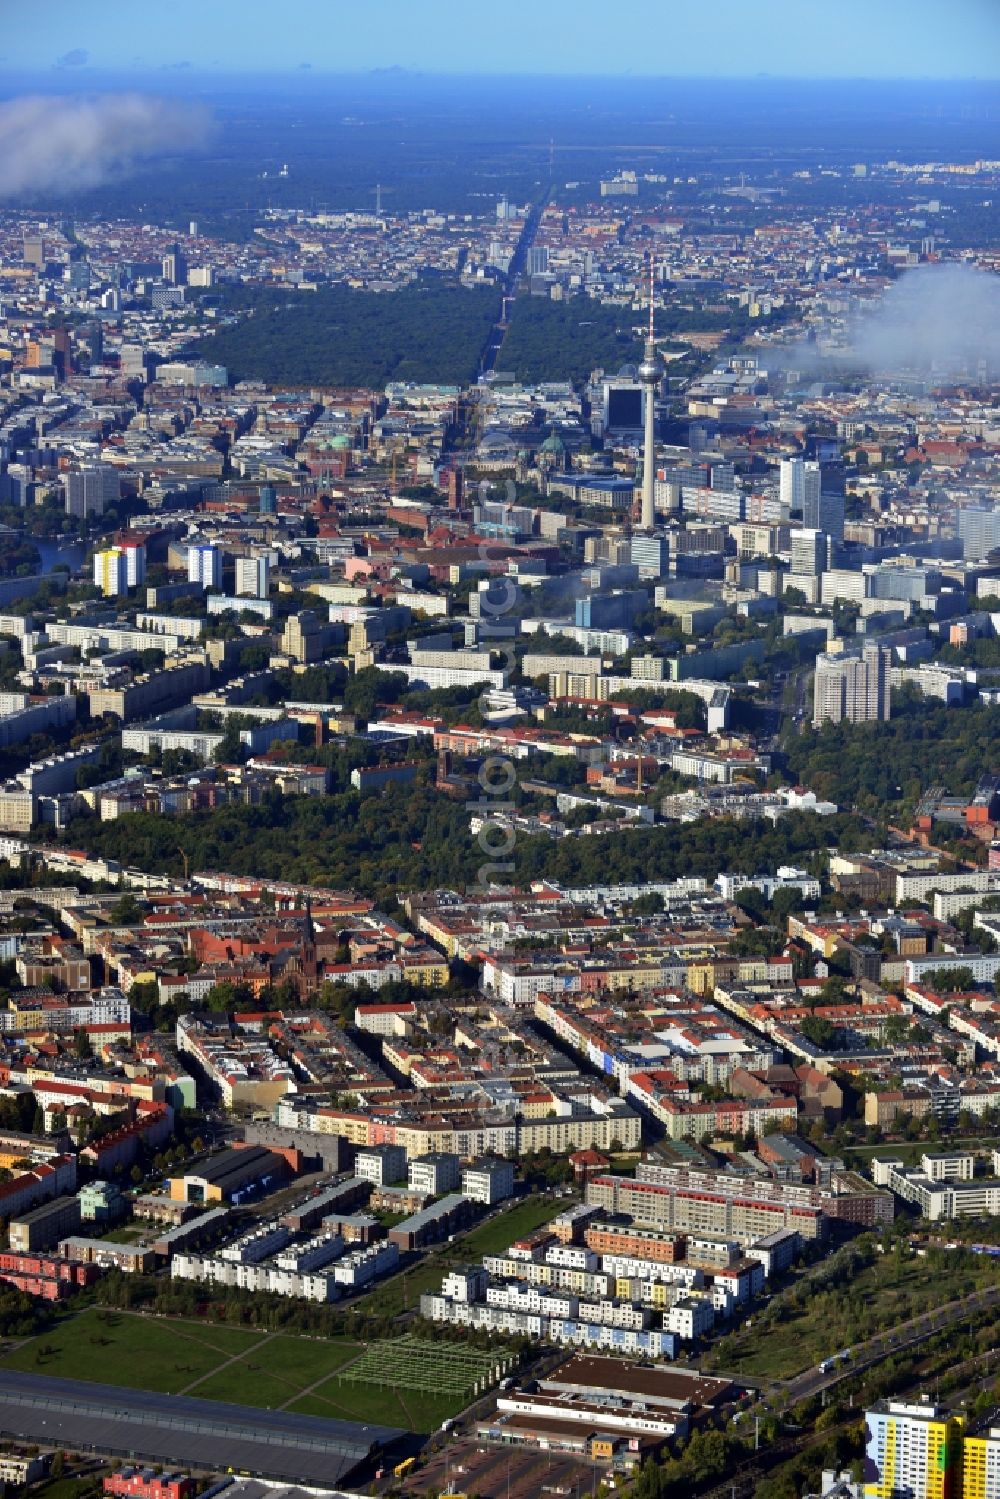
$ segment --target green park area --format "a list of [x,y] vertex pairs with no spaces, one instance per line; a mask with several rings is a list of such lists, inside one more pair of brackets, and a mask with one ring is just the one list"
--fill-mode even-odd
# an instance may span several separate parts
[[230,287],[222,293],[228,310],[250,315],[197,343],[198,357],[223,363],[234,376],[295,385],[326,384],[382,387],[389,380],[463,384],[476,378],[481,353],[501,310],[500,293],[494,288],[470,289],[456,283],[427,280],[390,293],[376,293],[334,284],[297,297],[284,289]]
[[[455,1372],[448,1379],[438,1378],[430,1388],[415,1381],[381,1381],[372,1375],[388,1366],[377,1343],[366,1347],[345,1338],[309,1338],[239,1329],[219,1325],[89,1308],[0,1353],[0,1367],[84,1380],[103,1380],[120,1386],[345,1419],[367,1420],[419,1431],[431,1430],[466,1405],[485,1369],[467,1367],[467,1350],[457,1344],[454,1359]],[[341,1382],[337,1375],[363,1357],[367,1362],[354,1380]],[[441,1344],[439,1357],[447,1363],[451,1344]]]
[[[875,1251],[871,1242],[863,1239],[838,1251],[812,1269],[797,1276],[741,1328],[717,1341],[704,1360],[704,1368],[763,1380],[788,1378],[817,1365],[820,1361],[883,1332],[894,1332],[912,1319],[996,1284],[996,1268],[992,1261],[953,1251],[931,1250],[916,1255],[902,1244],[882,1254]],[[991,1314],[978,1310],[978,1320]]]

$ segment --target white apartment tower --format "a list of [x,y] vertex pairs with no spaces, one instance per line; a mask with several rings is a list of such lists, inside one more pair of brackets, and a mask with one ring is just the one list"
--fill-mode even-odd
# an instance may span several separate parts
[[823,531],[812,529],[800,528],[791,530],[790,539],[791,573],[795,575],[807,575],[815,577],[826,570],[827,554],[827,539]]
[[817,656],[814,683],[814,723],[830,720],[834,722],[848,721],[854,723],[889,720],[890,714],[890,673],[891,653],[876,644],[865,645],[860,656],[846,656],[823,653]]
[[222,577],[222,554],[219,548],[210,544],[191,545],[187,552],[189,582],[200,584],[205,589],[221,587]]
[[270,585],[270,559],[265,555],[236,558],[235,565],[235,591],[237,595],[258,598],[267,598]]
[[807,503],[818,504],[821,486],[821,472],[819,464],[798,458],[781,459],[779,475],[779,501],[790,510],[804,513]]

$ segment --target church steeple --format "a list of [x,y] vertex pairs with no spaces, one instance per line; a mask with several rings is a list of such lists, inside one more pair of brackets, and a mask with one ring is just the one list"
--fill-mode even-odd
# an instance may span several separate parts
[[309,957],[314,959],[316,950],[316,933],[311,910],[311,899],[307,896],[305,904],[304,931],[304,950]]

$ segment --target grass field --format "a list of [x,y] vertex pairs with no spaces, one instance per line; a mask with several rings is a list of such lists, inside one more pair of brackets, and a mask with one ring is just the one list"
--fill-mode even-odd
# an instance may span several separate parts
[[0,1356],[0,1367],[86,1380],[102,1380],[127,1387],[272,1408],[284,1407],[312,1414],[373,1421],[420,1431],[432,1430],[467,1402],[455,1389],[435,1388],[433,1393],[337,1383],[336,1374],[363,1354],[362,1344],[348,1339],[316,1339],[244,1330],[213,1324],[99,1311],[90,1308]]
[[499,1216],[484,1223],[466,1234],[451,1247],[457,1257],[464,1259],[477,1259],[486,1254],[494,1254],[507,1247],[516,1239],[548,1223],[568,1206],[565,1201],[542,1196],[532,1196],[520,1202]]
[[439,1288],[448,1263],[440,1254],[420,1262],[380,1284],[363,1298],[350,1303],[348,1310],[396,1317],[405,1311],[418,1309],[420,1296],[425,1292]]
[[232,1328],[181,1322],[168,1323],[144,1317],[89,1309],[0,1357],[2,1367],[87,1380],[106,1380],[128,1387],[173,1394],[209,1374],[228,1358],[248,1352],[263,1335]]
[[338,1384],[335,1378],[293,1403],[287,1408],[302,1414],[381,1423],[403,1427],[418,1432],[430,1432],[438,1428],[445,1419],[455,1414],[465,1402],[436,1394],[406,1391],[396,1392],[367,1385],[346,1386]]

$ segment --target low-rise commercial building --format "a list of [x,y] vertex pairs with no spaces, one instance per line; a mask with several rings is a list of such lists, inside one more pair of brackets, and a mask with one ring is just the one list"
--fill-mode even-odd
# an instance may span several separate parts
[[406,1219],[389,1230],[389,1240],[403,1252],[414,1250],[439,1241],[470,1222],[475,1215],[475,1206],[466,1196],[450,1194]]
[[170,1195],[173,1200],[198,1205],[228,1202],[237,1204],[285,1181],[291,1173],[285,1156],[261,1147],[251,1146],[241,1149],[227,1149],[213,1156],[181,1176],[170,1179]]

